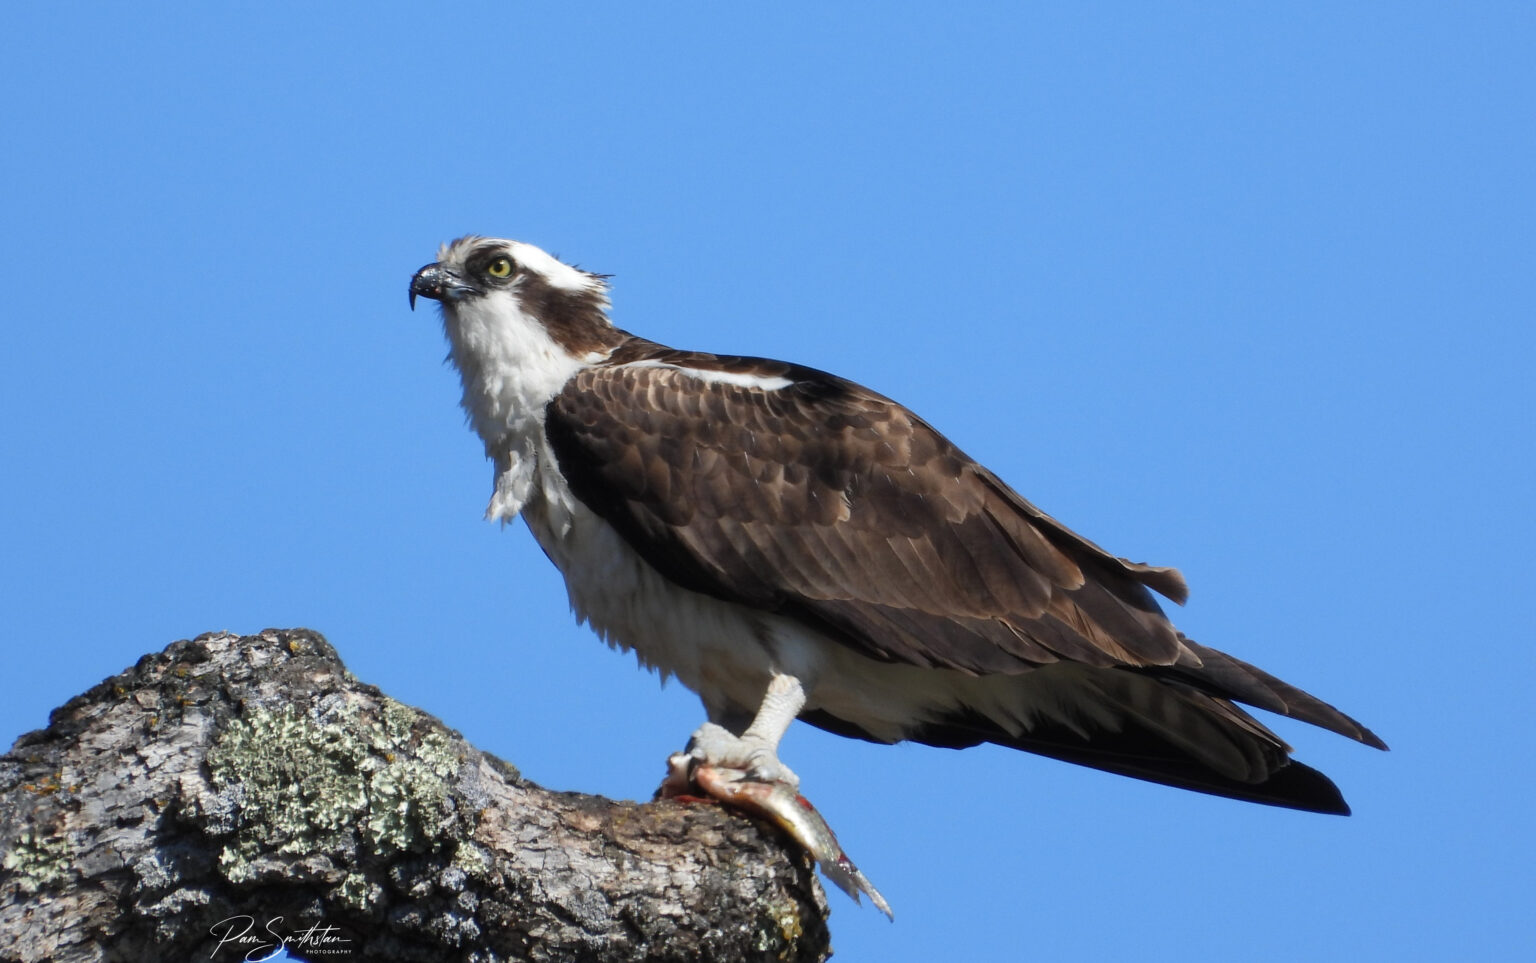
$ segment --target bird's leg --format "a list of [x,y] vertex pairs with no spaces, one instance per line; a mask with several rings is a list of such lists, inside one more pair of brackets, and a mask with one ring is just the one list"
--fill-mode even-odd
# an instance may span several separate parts
[[778,760],[777,747],[790,724],[805,705],[806,695],[799,679],[786,674],[774,673],[756,715],[739,736],[715,722],[708,722],[695,731],[688,747],[689,754],[700,762],[718,767],[745,770],[754,780],[783,783],[792,789],[798,789],[799,778]]

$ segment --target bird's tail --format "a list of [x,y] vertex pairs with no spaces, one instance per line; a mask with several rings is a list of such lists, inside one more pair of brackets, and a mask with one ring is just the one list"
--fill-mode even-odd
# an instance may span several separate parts
[[[1323,813],[1348,814],[1349,809],[1336,786],[1322,773],[1290,758],[1290,746],[1232,700],[1237,700],[1317,725],[1379,749],[1387,746],[1373,733],[1330,705],[1246,663],[1184,639],[1200,663],[1151,669],[1103,668],[1056,664],[1011,679],[1016,699],[1001,699],[996,691],[981,693],[964,707],[918,726],[907,738],[935,746],[962,747],[989,742],[1140,779],[1241,800]],[[1003,679],[976,680],[993,688]]]

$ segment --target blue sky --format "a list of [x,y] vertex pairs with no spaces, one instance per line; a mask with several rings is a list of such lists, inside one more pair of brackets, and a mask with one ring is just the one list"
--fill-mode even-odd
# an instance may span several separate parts
[[613,277],[616,322],[677,346],[790,358],[844,374],[904,401],[1045,509],[1118,554],[1181,567],[1193,587],[1183,629],[1337,703],[1393,744],[1389,755],[1277,720],[1299,757],[1333,775],[1357,811],[1349,820],[1298,814],[1178,792],[1004,751],[873,747],[796,726],[782,754],[898,914],[895,924],[832,894],[838,959],[1506,959],[1531,953],[1533,740],[1530,593],[1536,160],[1536,14],[1530,4],[1103,4],[670,6],[356,5],[15,6],[0,41],[7,323],[0,326],[0,403],[9,414],[0,491],[0,743],[46,722],[48,709],[179,637],[303,624],[326,633],[358,676],[436,715],[547,786],[643,799],[702,715],[692,694],[649,677],[573,623],[559,579],[523,529],[481,523],[490,471],[463,422],[434,311],[406,311],[406,281],[444,239],[471,232],[519,237]]

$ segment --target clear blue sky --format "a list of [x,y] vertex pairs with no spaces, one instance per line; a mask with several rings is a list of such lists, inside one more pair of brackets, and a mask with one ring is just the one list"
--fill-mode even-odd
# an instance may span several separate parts
[[895,925],[832,894],[834,942],[841,960],[1132,959],[1509,959],[1532,953],[1533,641],[1530,580],[1536,232],[1536,6],[1521,4],[783,4],[741,13],[719,5],[361,5],[12,5],[0,41],[5,324],[0,325],[0,402],[7,413],[0,495],[0,743],[46,722],[48,709],[173,640],[212,630],[304,625],[325,632],[358,676],[432,713],[550,787],[643,799],[701,716],[693,695],[648,676],[572,622],[558,578],[524,530],[481,523],[490,470],[462,421],[435,311],[406,311],[406,281],[443,240],[471,231],[525,238],[613,278],[617,322],[667,344],[789,358],[845,374],[906,402],[1041,506],[1120,555],[1182,567],[1194,590],[1181,627],[1339,704],[1394,745],[1385,755],[1279,719],[1299,757],[1334,776],[1357,811],[1349,820],[1298,814],[1178,792],[1003,751],[880,748],[795,727],[783,755],[898,913]]

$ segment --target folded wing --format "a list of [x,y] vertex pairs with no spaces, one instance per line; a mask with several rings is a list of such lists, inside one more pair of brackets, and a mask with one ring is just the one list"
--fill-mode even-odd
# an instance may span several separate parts
[[[1346,811],[1328,779],[1288,760],[1286,745],[1229,699],[1284,713],[1384,749],[1379,739],[1339,711],[1251,666],[1186,639],[1167,621],[1152,592],[1182,603],[1187,589],[1177,571],[1118,559],[1037,509],[907,409],[850,381],[787,363],[680,352],[632,338],[607,365],[580,372],[547,409],[546,433],[576,496],[617,529],[648,562],[688,589],[798,620],[839,643],[880,662],[990,677],[1024,675],[1059,663],[1098,671],[1061,676],[1072,696],[1094,704],[1083,714],[1102,721],[1094,727],[1058,726],[1043,718],[1025,732],[980,714],[914,721],[909,737],[941,746],[996,742],[1123,774],[1244,799],[1330,811]],[[856,721],[809,714],[808,721],[850,735],[863,735]]]

